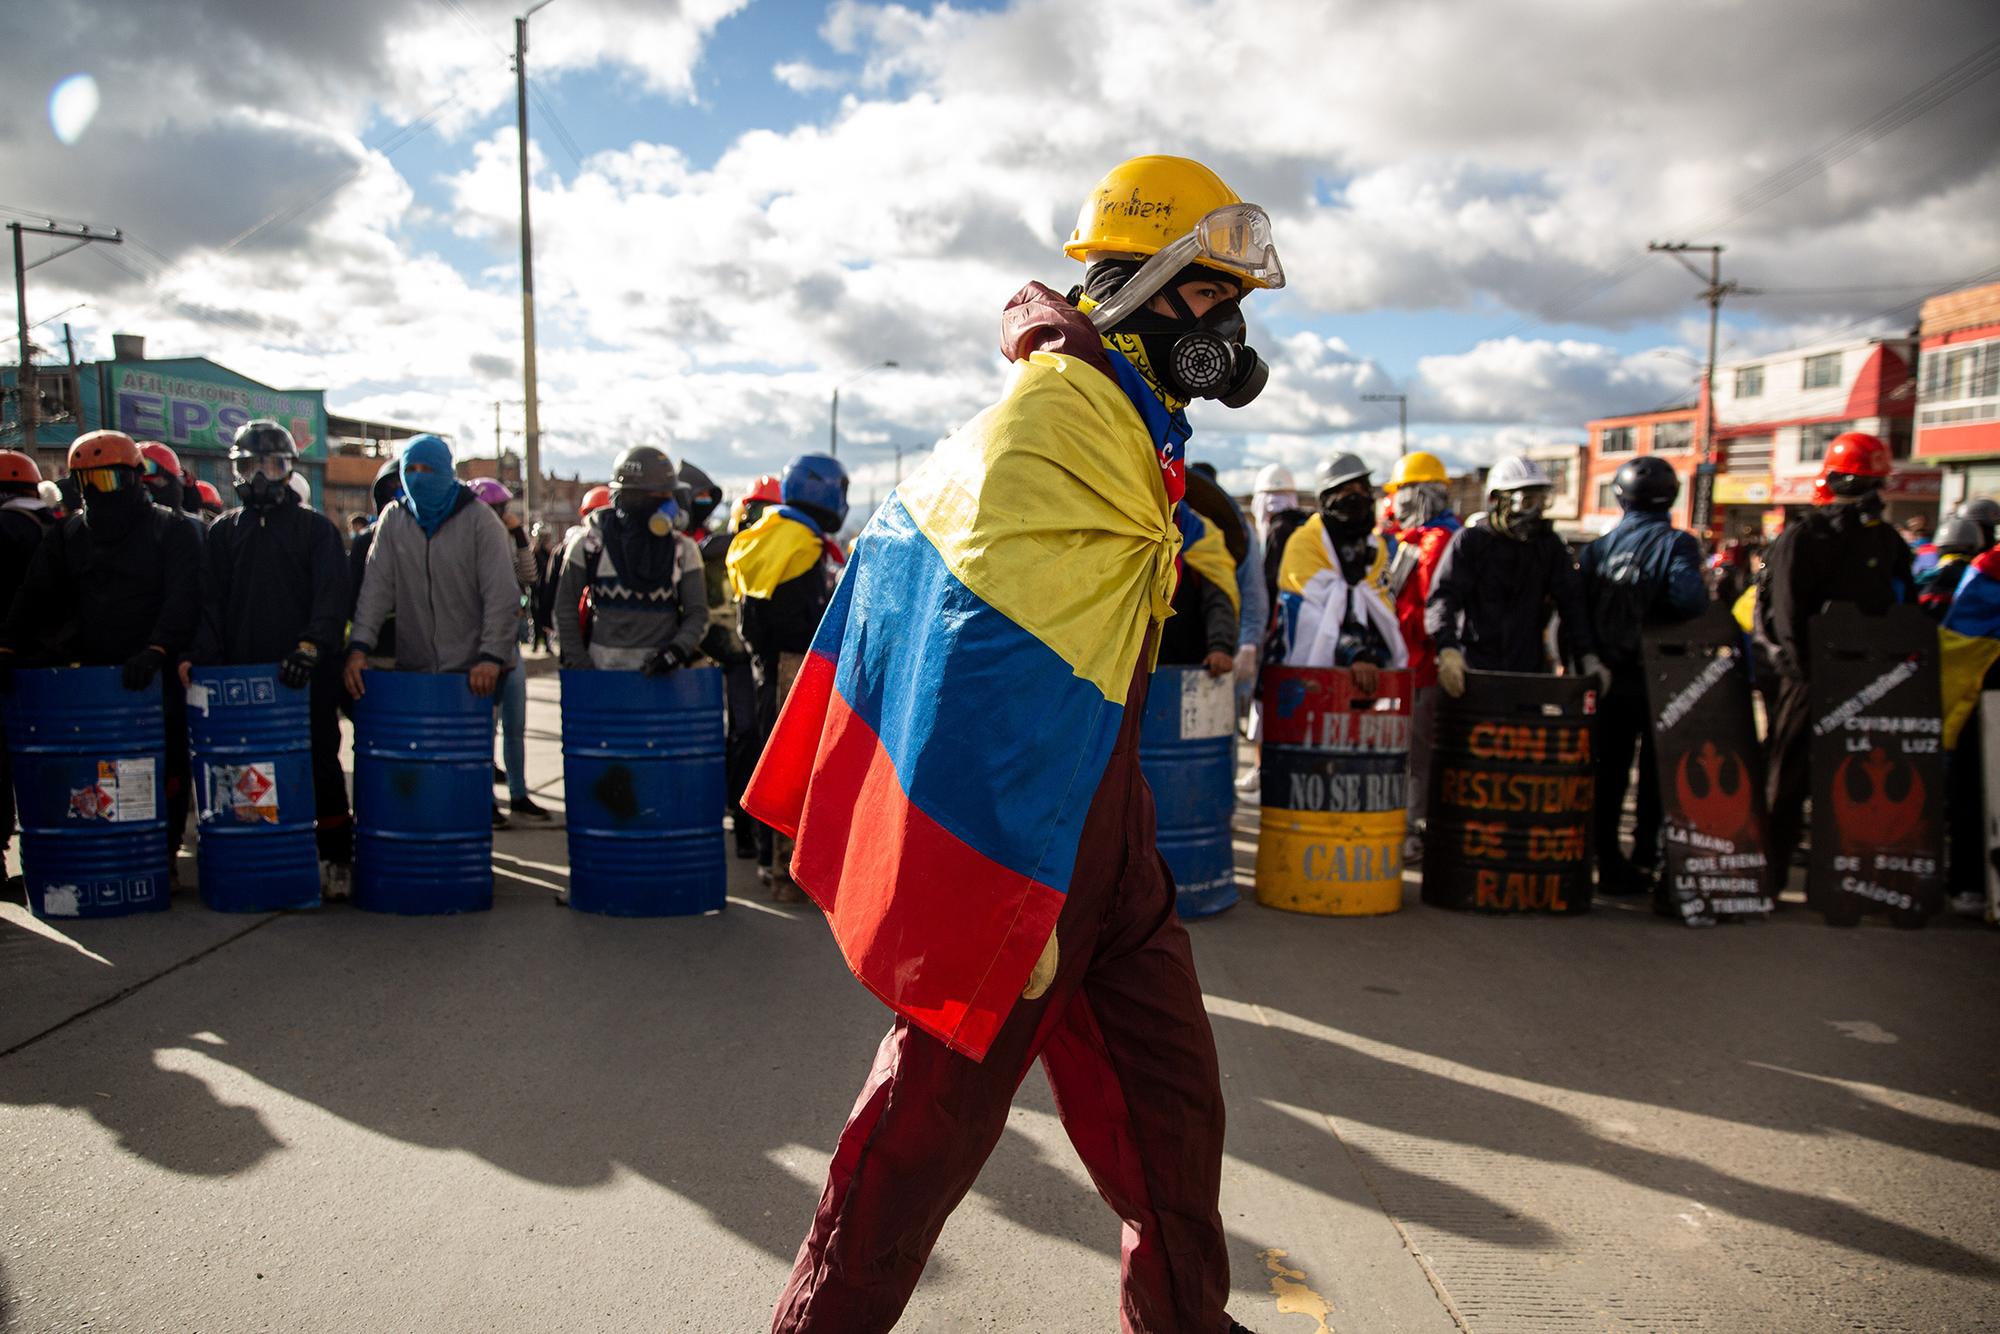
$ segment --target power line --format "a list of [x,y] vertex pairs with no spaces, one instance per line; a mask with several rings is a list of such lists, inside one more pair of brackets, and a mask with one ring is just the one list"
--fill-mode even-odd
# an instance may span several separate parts
[[[240,233],[216,251],[218,255],[227,254],[270,226],[293,219],[332,195],[360,176],[370,164],[365,152],[362,159],[351,169],[323,189],[293,204],[283,205]],[[389,157],[416,138],[450,107],[464,97],[465,89],[459,88],[416,120],[402,127],[374,145],[364,147]]]
[[560,144],[572,161],[580,169],[582,165],[581,151],[549,101],[541,92],[535,80],[531,77],[525,81],[529,93],[548,120]]

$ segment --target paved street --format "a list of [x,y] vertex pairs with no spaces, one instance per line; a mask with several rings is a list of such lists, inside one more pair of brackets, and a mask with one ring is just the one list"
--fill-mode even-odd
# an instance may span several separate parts
[[[497,902],[491,914],[400,920],[336,908],[272,918],[210,915],[189,892],[166,915],[48,928],[9,906],[0,928],[0,1324],[8,1330],[759,1330],[766,1319],[887,1013],[850,980],[814,910],[771,907],[736,861],[728,910],[708,918],[637,921],[584,917],[551,902],[566,873],[561,832],[496,835]],[[1948,920],[1923,931],[1831,931],[1796,906],[1769,923],[1690,933],[1618,904],[1579,920],[1471,918],[1419,906],[1412,879],[1403,913],[1370,920],[1310,920],[1246,905],[1191,928],[1230,1096],[1225,1198],[1238,1318],[1262,1334],[1615,1330],[1967,1330],[2000,1325],[2000,933]],[[1118,1230],[1067,1147],[1045,1084],[1031,1075],[998,1152],[944,1235],[902,1329],[1104,1333],[1114,1329]],[[531,774],[546,802],[562,803],[553,678],[533,678]]]

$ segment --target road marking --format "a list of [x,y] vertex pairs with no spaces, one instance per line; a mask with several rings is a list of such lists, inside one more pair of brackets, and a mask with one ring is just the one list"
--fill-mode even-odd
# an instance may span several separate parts
[[1269,1285],[1275,1299],[1278,1313],[1303,1315],[1316,1319],[1317,1334],[1335,1334],[1327,1320],[1332,1314],[1332,1304],[1307,1284],[1305,1271],[1284,1264],[1289,1255],[1286,1250],[1273,1248],[1258,1253],[1271,1274]]
[[1899,1038],[1871,1021],[1859,1020],[1842,1021],[1826,1020],[1828,1024],[1849,1038],[1873,1044],[1896,1044]]

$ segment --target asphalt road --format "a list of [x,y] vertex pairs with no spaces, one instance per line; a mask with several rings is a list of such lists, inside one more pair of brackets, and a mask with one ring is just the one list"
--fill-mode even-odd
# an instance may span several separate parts
[[[559,830],[496,835],[497,903],[490,914],[394,920],[339,907],[276,917],[219,917],[186,894],[167,915],[41,928],[12,906],[0,920],[0,1326],[8,1330],[761,1330],[815,1200],[828,1153],[885,1024],[885,1012],[849,979],[813,909],[772,907],[737,862],[727,910],[705,919],[597,919],[555,906],[566,863]],[[1366,921],[1304,919],[1246,904],[1192,928],[1230,1099],[1225,1186],[1237,1318],[1261,1333],[1619,1330],[1970,1330],[2000,1327],[2000,933],[1950,921],[1919,932],[1830,930],[1796,907],[1768,922],[1694,933],[1613,904],[1575,920],[1473,918],[1418,906],[1412,883],[1404,912]],[[1113,1331],[1118,1223],[1094,1195],[1057,1123],[1045,1083],[1030,1077],[997,1153],[944,1234],[903,1330]],[[561,808],[552,680],[533,680],[531,776]]]

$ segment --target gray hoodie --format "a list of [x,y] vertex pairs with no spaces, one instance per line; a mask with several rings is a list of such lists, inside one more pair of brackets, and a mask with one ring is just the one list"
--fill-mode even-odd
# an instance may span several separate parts
[[508,669],[518,667],[516,628],[520,595],[511,542],[497,513],[462,487],[454,510],[428,539],[403,501],[389,505],[375,528],[350,633],[350,648],[371,652],[385,620],[392,615],[396,623],[396,670],[463,673],[484,660]]

